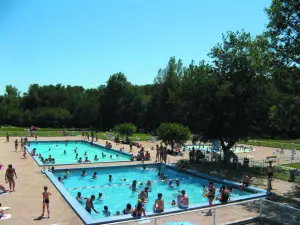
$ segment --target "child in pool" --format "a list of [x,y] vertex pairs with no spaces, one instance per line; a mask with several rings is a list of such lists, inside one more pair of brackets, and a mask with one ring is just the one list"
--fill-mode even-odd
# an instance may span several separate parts
[[172,207],[176,207],[176,202],[177,201],[173,200],[168,204],[171,204]]

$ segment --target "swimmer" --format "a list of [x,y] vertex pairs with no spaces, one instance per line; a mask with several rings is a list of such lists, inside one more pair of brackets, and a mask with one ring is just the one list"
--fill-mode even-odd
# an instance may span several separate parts
[[81,177],[85,177],[87,175],[85,170],[83,170],[81,176]]
[[138,198],[142,200],[143,203],[146,203],[148,199],[148,188],[147,187],[143,190],[142,190],[138,196]]
[[102,151],[102,158],[105,158],[106,156]]
[[62,179],[59,175],[58,180],[59,182],[63,183],[63,177]]
[[112,175],[109,175],[109,182],[112,182]]
[[137,186],[137,182],[135,179],[132,184],[129,188],[133,190],[131,191],[137,191],[137,189],[136,184]]
[[171,179],[169,179],[168,184],[169,188],[174,188],[173,184],[173,180]]
[[149,192],[152,191],[152,183],[149,179],[146,184],[146,188],[147,186],[149,190]]
[[66,150],[64,150],[64,154],[66,155]]
[[112,155],[110,155],[111,160],[112,159]]
[[92,179],[97,179],[97,172],[94,172],[93,177],[92,175]]
[[172,207],[176,207],[176,202],[177,201],[173,200],[169,203]]
[[104,206],[103,214],[106,218],[107,217],[111,215],[111,213],[108,209],[108,206]]
[[99,193],[98,197],[99,198],[97,199],[102,201],[103,199],[102,195],[104,194],[100,193]]
[[78,154],[77,152],[75,158],[78,159]]
[[204,186],[203,184],[203,191],[204,193],[208,191],[205,184]]
[[120,181],[127,181],[127,179],[125,178],[121,178]]
[[81,192],[78,192],[77,195],[76,200],[81,204],[83,204],[83,199],[81,195]]
[[51,151],[50,147],[49,150],[50,151]]
[[180,186],[180,182],[179,179],[176,179],[175,182],[176,182],[176,186],[179,187]]
[[95,155],[94,160],[94,161],[98,161],[99,159],[97,155]]
[[85,150],[84,156],[87,156],[87,152]]
[[89,157],[86,157],[84,162],[92,162],[87,158]]
[[82,163],[82,158],[80,157],[78,161],[78,163]]
[[119,156],[117,153],[116,157],[118,158]]
[[65,174],[66,176],[70,175],[70,173],[68,169],[65,170]]

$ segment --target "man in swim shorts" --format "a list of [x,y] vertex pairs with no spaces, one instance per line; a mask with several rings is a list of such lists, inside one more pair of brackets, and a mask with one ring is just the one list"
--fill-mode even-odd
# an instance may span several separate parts
[[160,193],[158,193],[158,197],[155,201],[154,205],[153,206],[153,211],[157,213],[160,213],[164,211],[164,201],[162,197],[162,194]]
[[45,207],[47,207],[48,219],[49,217],[49,198],[51,194],[48,190],[48,187],[46,186],[44,186],[44,192],[42,193],[43,197],[43,211],[41,216],[44,216]]
[[93,201],[95,200],[95,196],[93,195],[92,194],[90,199],[89,197],[86,202],[86,207],[84,208],[88,211],[87,212],[91,213],[91,212],[93,208],[94,212],[98,214],[99,213],[94,207]]

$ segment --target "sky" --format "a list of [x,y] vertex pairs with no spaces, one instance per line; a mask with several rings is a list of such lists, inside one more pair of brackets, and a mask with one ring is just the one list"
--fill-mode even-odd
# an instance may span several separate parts
[[64,85],[80,85],[86,88],[94,88],[106,83],[110,75],[119,72],[124,73],[132,84],[143,84],[152,83],[159,68],[165,68],[170,57],[174,56],[183,60],[184,65],[188,65],[192,59],[196,62],[209,59],[207,55],[211,48],[219,42],[221,42],[222,34],[230,30],[235,31],[243,29],[255,36],[263,32],[268,21],[264,8],[270,6],[271,0],[253,0],[249,1],[239,0],[85,0],[0,0],[0,95],[4,93],[6,84],[14,85],[22,92],[26,92],[30,84],[36,83],[40,85],[56,84],[60,83]]

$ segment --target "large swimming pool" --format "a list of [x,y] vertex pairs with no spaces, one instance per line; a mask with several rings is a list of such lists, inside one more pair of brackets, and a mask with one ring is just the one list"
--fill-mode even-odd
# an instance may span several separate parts
[[[148,203],[145,204],[147,215],[153,215],[152,208],[158,193],[162,193],[165,204],[165,212],[177,211],[181,209],[177,207],[172,207],[170,202],[176,199],[180,190],[184,189],[189,196],[190,204],[190,208],[204,207],[208,205],[208,199],[203,196],[203,185],[208,185],[209,180],[216,180],[215,185],[218,190],[224,183],[228,184],[230,181],[222,181],[204,174],[192,173],[193,172],[185,173],[179,172],[176,168],[168,165],[163,167],[161,164],[144,164],[146,165],[128,166],[120,166],[87,168],[75,169],[70,170],[71,174],[61,184],[58,180],[58,177],[64,177],[65,173],[64,169],[54,171],[54,173],[48,172],[46,173],[62,194],[86,224],[100,222],[102,223],[131,218],[130,215],[113,216],[119,211],[122,212],[128,202],[134,207],[137,204],[139,192],[146,187],[147,180],[153,181],[149,198]],[[235,189],[230,197],[230,202],[257,197],[264,195],[263,190],[253,188],[242,191]],[[90,198],[92,194],[96,196],[94,203],[96,210],[100,211],[100,214],[93,213],[89,214],[85,211],[85,200],[81,204],[75,199],[79,191],[83,197]],[[171,188],[169,187],[168,182],[161,181],[158,176],[158,168],[161,168],[168,179],[180,179],[180,186]],[[105,218],[102,212],[104,206],[108,206],[112,216]],[[134,192],[129,188],[134,179],[137,181],[138,191]],[[93,172],[97,172],[97,179],[92,179]],[[84,169],[87,175],[83,177],[81,175]],[[112,175],[113,180],[109,182],[109,175]],[[102,193],[102,199],[97,199],[100,193]],[[231,183],[232,186],[237,187],[237,184]],[[214,203],[219,203],[216,199]]]
[[[31,153],[34,148],[36,148],[36,155],[41,154],[44,159],[49,158],[50,157],[55,159],[55,163],[50,163],[50,165],[56,165],[77,164],[80,157],[84,162],[87,156],[88,157],[89,163],[110,162],[130,161],[131,156],[127,153],[116,150],[106,148],[100,145],[95,143],[91,145],[89,142],[83,141],[68,141],[68,144],[64,141],[44,141],[40,142],[29,142],[31,146],[27,149]],[[43,164],[38,156],[33,156],[33,157],[39,165],[43,165]],[[97,154],[98,160],[93,160]],[[78,155],[76,158],[76,153]]]

